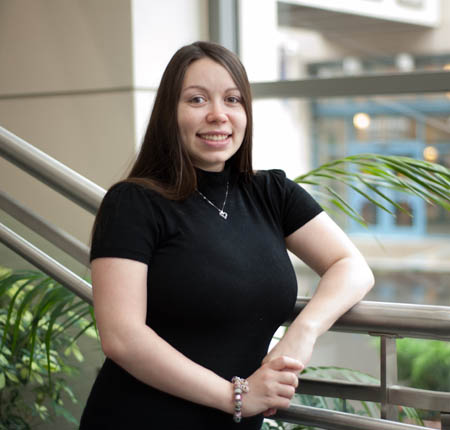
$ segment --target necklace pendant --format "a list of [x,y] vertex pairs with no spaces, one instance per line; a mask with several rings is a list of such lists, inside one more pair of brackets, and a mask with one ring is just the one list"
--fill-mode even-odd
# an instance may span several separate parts
[[219,214],[222,218],[227,219],[228,215],[228,213],[222,210],[221,211],[220,209]]

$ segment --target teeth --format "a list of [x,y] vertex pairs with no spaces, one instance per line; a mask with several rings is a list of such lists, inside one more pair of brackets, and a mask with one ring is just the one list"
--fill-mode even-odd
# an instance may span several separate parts
[[206,135],[201,135],[201,137],[207,140],[215,141],[219,141],[226,140],[228,137],[228,135],[210,135],[204,134]]

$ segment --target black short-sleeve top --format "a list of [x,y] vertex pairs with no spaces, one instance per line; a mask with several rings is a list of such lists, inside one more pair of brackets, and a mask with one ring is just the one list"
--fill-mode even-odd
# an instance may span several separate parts
[[[92,244],[91,259],[102,257],[116,257],[136,260],[148,265],[147,324],[169,343],[189,358],[229,380],[235,375],[247,378],[259,367],[275,331],[290,315],[296,300],[297,284],[295,273],[286,250],[285,238],[319,214],[323,210],[302,187],[287,178],[282,170],[259,171],[249,180],[244,180],[228,167],[222,173],[198,171],[198,189],[210,202],[197,193],[182,201],[167,200],[154,191],[132,183],[121,183],[111,188],[105,196]],[[167,395],[138,381],[107,358],[93,388],[83,415],[81,429],[94,428],[111,429],[134,428],[159,428],[171,422],[170,426],[160,428],[232,429],[236,425],[227,414]],[[244,419],[236,428],[257,430],[261,426],[262,416]],[[229,190],[224,209],[229,216],[225,219],[218,214],[224,202],[227,185]]]

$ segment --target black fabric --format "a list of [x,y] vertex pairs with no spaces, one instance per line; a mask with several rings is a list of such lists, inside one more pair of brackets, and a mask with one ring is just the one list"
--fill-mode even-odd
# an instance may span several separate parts
[[[229,194],[225,208],[229,218],[222,220],[217,210],[196,193],[183,202],[168,201],[158,194],[135,184],[121,183],[111,189],[105,196],[104,207],[92,244],[91,259],[110,256],[133,259],[148,264],[147,324],[163,338],[189,358],[229,380],[235,375],[247,378],[258,368],[267,351],[272,335],[291,313],[296,300],[297,288],[296,276],[286,250],[284,238],[316,216],[322,209],[300,186],[289,180],[281,170],[262,171],[257,173],[250,182],[245,182],[236,174],[227,169],[219,173],[199,171],[199,190],[221,209],[224,200],[227,180],[229,184]],[[106,359],[91,392],[81,420],[81,429],[182,429],[228,429],[255,430],[261,428],[262,416],[246,418],[237,426],[230,415],[165,394],[138,381],[110,359]]]

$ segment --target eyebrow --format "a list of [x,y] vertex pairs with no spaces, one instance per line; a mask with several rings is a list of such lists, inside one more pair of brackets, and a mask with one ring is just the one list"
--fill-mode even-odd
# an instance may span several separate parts
[[[207,88],[200,85],[192,85],[183,89],[182,92],[184,92],[191,89],[197,89],[202,90],[208,92],[208,90]],[[232,88],[227,88],[225,92],[235,91],[239,91],[240,90],[236,87],[230,87]]]

